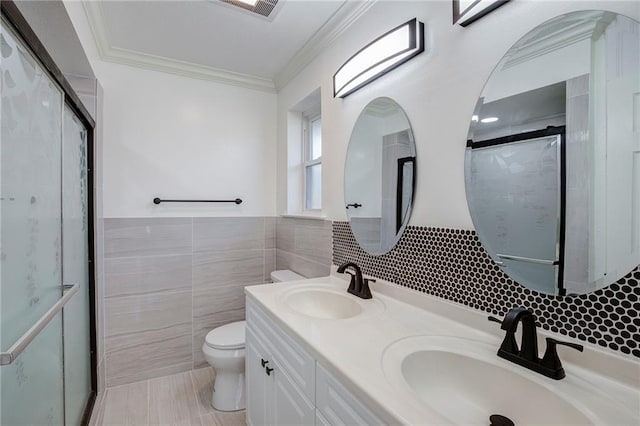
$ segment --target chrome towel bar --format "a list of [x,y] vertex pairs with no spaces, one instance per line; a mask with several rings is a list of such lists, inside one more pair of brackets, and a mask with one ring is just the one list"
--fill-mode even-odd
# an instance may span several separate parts
[[0,366],[8,365],[12,363],[47,325],[66,304],[79,290],[79,285],[63,285],[63,296],[29,329],[5,352],[0,352]]

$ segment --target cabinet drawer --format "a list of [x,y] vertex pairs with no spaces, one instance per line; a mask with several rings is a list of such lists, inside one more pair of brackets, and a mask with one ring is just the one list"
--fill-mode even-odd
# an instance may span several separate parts
[[283,373],[287,376],[292,383],[297,386],[304,395],[311,401],[315,401],[315,360],[298,344],[291,338],[277,325],[251,300],[247,297],[247,320],[249,327],[256,331],[260,337],[270,344],[271,351]]
[[316,365],[316,408],[320,413],[320,417],[316,416],[316,421],[320,421],[320,424],[327,425],[361,425],[365,426],[378,425],[382,425],[385,423],[376,416],[336,379],[319,364]]

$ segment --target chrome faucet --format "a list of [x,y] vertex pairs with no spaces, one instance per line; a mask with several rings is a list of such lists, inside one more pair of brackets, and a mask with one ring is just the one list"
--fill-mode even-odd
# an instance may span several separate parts
[[[375,279],[367,279],[363,277],[360,267],[356,264],[352,262],[347,262],[338,267],[337,272],[340,273],[346,273],[351,276],[350,283],[347,292],[363,299],[371,299],[372,295],[369,286],[369,282],[375,282]],[[356,273],[354,274],[347,271],[347,268],[351,268]]]
[[[502,321],[492,316],[487,317],[491,321],[501,323],[501,329],[505,330],[506,334],[497,354],[500,357],[556,380],[562,379],[566,375],[558,356],[556,347],[558,344],[567,346],[582,352],[584,346],[577,344],[564,342],[551,338],[546,338],[547,346],[545,353],[541,360],[538,355],[537,338],[537,332],[534,313],[522,307],[510,309]],[[521,349],[519,349],[515,339],[515,333],[519,322],[522,322],[522,334]]]

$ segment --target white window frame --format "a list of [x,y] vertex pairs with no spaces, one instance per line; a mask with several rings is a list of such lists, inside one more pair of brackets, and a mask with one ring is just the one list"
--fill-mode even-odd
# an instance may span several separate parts
[[321,154],[317,159],[311,160],[312,144],[312,135],[311,128],[314,121],[320,120],[322,130],[322,118],[320,112],[312,115],[303,115],[302,126],[303,135],[302,136],[302,159],[303,189],[302,210],[306,212],[313,212],[317,213],[322,211],[322,192],[320,195],[320,207],[315,209],[307,207],[307,169],[312,166],[322,164],[322,154],[323,146],[321,141]]

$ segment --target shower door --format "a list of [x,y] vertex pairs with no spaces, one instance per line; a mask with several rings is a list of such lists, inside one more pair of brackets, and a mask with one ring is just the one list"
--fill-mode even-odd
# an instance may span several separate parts
[[89,190],[88,179],[87,130],[65,102],[65,94],[4,20],[0,34],[1,74],[0,203],[0,370],[0,425],[79,425],[93,392],[91,372],[91,308],[89,286]]
[[80,424],[92,389],[91,376],[90,310],[89,273],[88,217],[87,131],[69,107],[65,106],[63,122],[63,150],[62,197],[63,201],[62,220],[62,275],[63,283],[72,283],[78,286],[78,292],[63,308],[63,333],[65,416],[67,425]]

